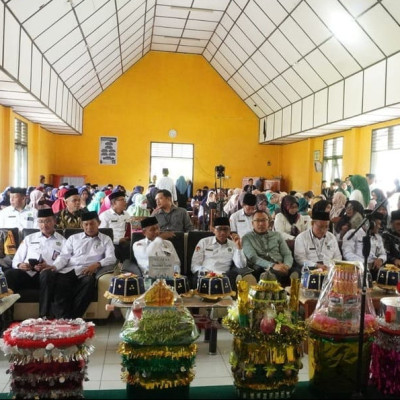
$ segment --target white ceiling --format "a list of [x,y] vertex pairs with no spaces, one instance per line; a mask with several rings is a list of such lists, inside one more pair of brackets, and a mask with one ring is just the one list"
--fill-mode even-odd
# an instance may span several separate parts
[[12,106],[16,112],[56,133],[78,134],[82,132],[82,109],[148,52],[152,50],[203,55],[260,119],[260,143],[288,143],[337,131],[400,117],[400,0],[16,0],[0,0],[0,104]]

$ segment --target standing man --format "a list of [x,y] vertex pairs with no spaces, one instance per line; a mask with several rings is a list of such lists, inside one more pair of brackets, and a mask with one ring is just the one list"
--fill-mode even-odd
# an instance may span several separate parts
[[110,237],[98,231],[100,223],[97,212],[93,211],[82,214],[82,227],[84,232],[71,235],[64,244],[61,253],[57,258],[53,264],[53,269],[58,272],[55,279],[54,300],[52,308],[55,318],[79,318],[83,316],[93,298],[95,288],[96,274],[102,273],[107,269],[113,270],[117,261],[115,255],[113,243]]
[[56,214],[57,228],[65,229],[68,228],[81,228],[82,219],[81,218],[83,213],[88,211],[86,208],[80,208],[80,196],[77,188],[73,188],[65,191],[64,197],[66,208],[62,210]]
[[280,284],[284,287],[290,285],[290,280],[289,276],[292,271],[293,258],[290,250],[286,242],[279,232],[269,231],[270,217],[265,211],[256,211],[253,215],[253,230],[245,234],[242,239],[243,250],[248,262],[248,266],[254,270],[253,274],[258,281],[262,272],[268,271],[274,274]]
[[241,238],[248,232],[251,232],[253,228],[253,215],[256,210],[256,203],[257,199],[255,195],[250,193],[246,193],[243,198],[242,204],[242,208],[231,215],[229,219],[230,221],[230,226],[233,238],[237,235]]
[[126,224],[130,222],[130,215],[125,211],[126,205],[125,193],[121,191],[110,193],[109,197],[111,204],[111,208],[101,213],[99,217],[101,222],[100,228],[111,228],[113,231],[113,239],[115,250],[115,254],[118,260],[122,262],[130,257],[130,234],[127,238],[125,235],[126,231]]
[[191,269],[193,276],[193,287],[195,287],[199,273],[215,272],[219,274],[224,274],[229,277],[233,290],[236,290],[236,277],[240,274],[240,270],[246,266],[246,258],[243,252],[240,238],[236,235],[234,240],[229,239],[230,233],[230,228],[229,219],[225,217],[219,217],[214,219],[214,226],[212,230],[215,236],[206,237],[199,241],[192,256]]
[[177,202],[177,195],[175,183],[172,178],[168,177],[169,173],[169,172],[168,168],[163,168],[162,171],[163,177],[158,181],[157,185],[158,189],[163,190],[167,190],[171,193],[172,197],[174,203]]
[[160,228],[157,219],[154,217],[147,217],[141,221],[141,225],[145,238],[138,241],[133,244],[133,251],[140,270],[134,268],[132,272],[144,276],[148,276],[149,266],[149,256],[161,256],[168,257],[174,267],[174,272],[180,273],[180,259],[171,241],[162,239],[160,236]]
[[50,305],[53,294],[54,279],[56,275],[52,270],[52,266],[60,253],[63,245],[65,241],[64,237],[55,231],[55,217],[52,208],[38,210],[38,217],[37,221],[40,231],[29,235],[22,241],[13,259],[12,268],[6,272],[6,277],[8,285],[16,294],[22,289],[40,289],[39,304],[39,317],[50,317]]
[[10,190],[10,206],[5,208],[0,211],[0,228],[18,228],[20,232],[25,228],[37,228],[37,210],[28,206],[26,203],[26,188],[16,188],[12,187]]
[[[193,230],[193,226],[187,211],[188,210],[175,206],[172,202],[171,192],[165,189],[158,191],[155,198],[157,206],[157,208],[153,211],[152,216],[156,217],[162,233],[162,238],[167,239],[173,236],[173,231],[180,231],[187,232]],[[164,233],[169,230],[168,234]]]
[[316,211],[312,208],[312,216],[311,227],[305,231],[300,233],[295,239],[294,250],[295,261],[301,269],[305,262],[315,263],[323,269],[328,269],[327,262],[332,259],[341,260],[342,257],[336,237],[332,233],[328,231],[330,220],[329,213]]

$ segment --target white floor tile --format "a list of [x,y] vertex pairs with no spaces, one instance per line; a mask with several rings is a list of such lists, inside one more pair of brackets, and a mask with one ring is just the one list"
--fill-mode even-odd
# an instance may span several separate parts
[[83,384],[83,389],[86,390],[98,390],[100,389],[100,385],[101,381],[99,380],[88,380],[90,381],[85,381]]
[[122,366],[119,362],[115,364],[104,364],[104,367],[102,376],[101,380],[104,381],[119,381],[121,378],[121,372]]
[[115,381],[102,381],[100,385],[100,389],[103,390],[109,390],[126,389],[126,383],[121,380],[117,380]]

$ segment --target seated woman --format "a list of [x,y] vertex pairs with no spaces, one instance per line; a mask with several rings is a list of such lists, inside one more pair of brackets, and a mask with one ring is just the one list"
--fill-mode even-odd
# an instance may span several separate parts
[[278,193],[270,191],[266,193],[268,211],[272,219],[275,219],[276,214],[279,213],[280,209],[279,202],[280,204],[280,197]]
[[299,205],[298,201],[295,197],[290,195],[287,195],[283,197],[281,205],[281,212],[276,215],[274,223],[274,230],[281,233],[281,235],[286,241],[290,249],[293,251],[294,247],[294,240],[297,235],[302,232],[306,230],[310,227],[310,223],[309,219],[299,213]]
[[357,228],[363,219],[364,209],[361,203],[355,200],[350,200],[346,202],[344,212],[340,215],[340,219],[335,223],[334,233],[340,244],[345,234],[348,230]]
[[207,198],[203,200],[200,206],[198,215],[199,219],[199,225],[201,230],[209,230],[210,216],[211,209],[216,209],[216,195],[214,191],[209,191],[207,195]]
[[346,195],[340,192],[336,192],[333,196],[332,201],[332,207],[330,211],[330,219],[333,224],[333,229],[335,229],[335,225],[340,219],[344,211],[347,200]]

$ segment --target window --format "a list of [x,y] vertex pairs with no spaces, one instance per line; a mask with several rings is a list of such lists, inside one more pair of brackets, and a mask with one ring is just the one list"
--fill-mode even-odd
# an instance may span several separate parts
[[169,168],[169,177],[176,181],[179,176],[183,175],[187,179],[193,180],[193,163],[194,145],[190,144],[168,143],[152,142],[150,154],[151,155],[150,180],[153,181],[152,177],[156,174],[158,181],[162,176],[162,168]]
[[371,173],[376,174],[376,185],[385,192],[394,190],[394,180],[400,178],[400,174],[398,170],[395,166],[398,165],[398,161],[400,158],[400,125],[396,125],[394,126],[378,129],[372,131],[371,158]]
[[342,179],[342,175],[343,145],[343,137],[340,137],[332,139],[326,140],[324,142],[323,170],[323,180],[327,180],[328,186],[336,178]]
[[27,150],[28,138],[27,131],[28,133],[27,124],[18,119],[15,119],[14,146],[14,186],[21,187],[27,187],[27,157],[28,159]]

